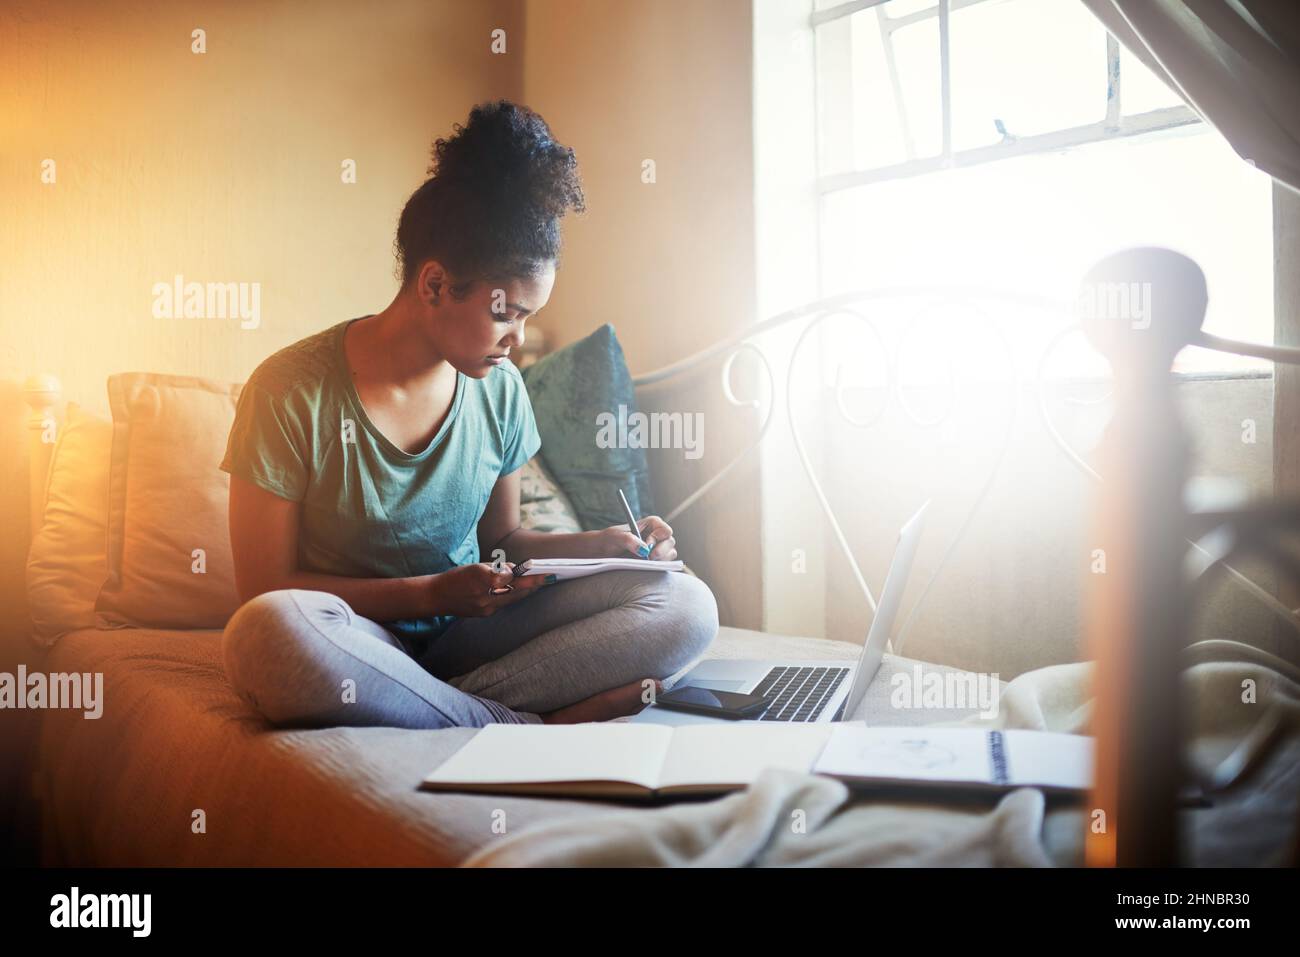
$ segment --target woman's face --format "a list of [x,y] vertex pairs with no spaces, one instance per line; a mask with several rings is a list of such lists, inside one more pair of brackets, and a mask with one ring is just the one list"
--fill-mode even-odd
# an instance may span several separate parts
[[525,325],[528,318],[542,309],[548,301],[555,281],[555,268],[549,264],[544,271],[533,277],[475,283],[465,299],[459,301],[449,295],[444,283],[437,305],[429,304],[432,333],[439,351],[450,364],[467,376],[483,378],[505,360],[492,358],[510,355],[514,358],[525,340]]

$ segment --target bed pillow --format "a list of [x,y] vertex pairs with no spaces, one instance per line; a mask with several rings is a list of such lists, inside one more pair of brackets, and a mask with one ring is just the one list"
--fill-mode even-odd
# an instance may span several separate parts
[[581,525],[569,499],[556,483],[538,454],[524,464],[520,474],[520,524],[522,528],[551,533],[574,533],[582,531]]
[[633,384],[612,325],[606,323],[587,337],[541,358],[522,371],[542,443],[540,454],[548,470],[571,501],[584,531],[627,521],[617,493],[621,487],[637,517],[654,513],[646,454],[643,448],[619,448],[617,440],[605,449],[597,442],[602,412],[624,423],[636,410]]
[[112,375],[107,382],[114,426],[109,473],[107,544],[107,578],[95,604],[98,627],[152,627],[174,629],[221,628],[238,606],[227,520],[229,477],[218,469],[234,417],[240,386],[201,378],[142,373]]
[[61,432],[52,453],[46,487],[46,504],[41,523],[31,542],[26,568],[26,587],[34,640],[48,646],[68,632],[95,627],[94,601],[107,576],[106,547],[108,479],[112,432],[111,422],[70,403]]

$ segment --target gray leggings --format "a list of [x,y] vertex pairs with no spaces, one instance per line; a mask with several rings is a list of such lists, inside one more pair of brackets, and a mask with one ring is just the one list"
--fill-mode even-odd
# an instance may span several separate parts
[[222,639],[226,674],[236,692],[274,724],[281,726],[393,726],[409,728],[479,727],[491,723],[539,723],[539,712],[551,711],[636,680],[668,677],[703,653],[719,630],[715,597],[702,581],[683,573],[638,570],[611,572],[555,583],[487,617],[458,619],[415,657],[382,625],[356,614],[340,597],[320,591],[284,590],[265,593],[247,602],[231,617]]

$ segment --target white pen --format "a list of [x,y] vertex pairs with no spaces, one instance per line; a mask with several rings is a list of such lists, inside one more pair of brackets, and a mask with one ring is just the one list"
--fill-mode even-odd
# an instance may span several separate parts
[[[630,530],[637,536],[639,540],[645,543],[645,539],[637,525],[635,516],[630,507],[624,494],[621,489],[617,490],[623,508],[627,517]],[[644,557],[648,558],[648,552]]]

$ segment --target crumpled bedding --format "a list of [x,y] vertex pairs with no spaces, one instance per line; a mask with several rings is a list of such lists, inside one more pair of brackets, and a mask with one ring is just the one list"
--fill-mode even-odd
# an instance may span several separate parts
[[[838,782],[809,775],[768,774],[747,791],[711,801],[655,807],[621,807],[602,801],[423,792],[418,782],[478,733],[468,728],[425,731],[390,728],[273,729],[231,691],[222,670],[218,631],[125,630],[71,632],[53,648],[46,670],[104,672],[104,715],[95,721],[69,710],[43,712],[38,778],[43,794],[43,859],[46,864],[92,866],[393,866],[617,863],[795,865],[832,864],[1076,864],[1081,859],[1081,811],[1043,803],[1038,792],[1026,789],[1007,795],[995,807],[850,795]],[[1291,846],[1300,784],[1300,748],[1292,736],[1248,790],[1218,799],[1213,808],[1184,812],[1194,862],[1225,865],[1276,863]],[[1197,753],[1212,759],[1225,753],[1258,720],[1258,709],[1236,704],[1244,676],[1258,680],[1260,702],[1296,693],[1300,681],[1269,666],[1276,662],[1225,654],[1203,656],[1189,674],[1189,700],[1196,700]],[[1072,732],[1087,729],[1087,664],[1039,669],[1005,685],[995,725]],[[855,657],[857,645],[723,628],[706,657],[807,658]],[[891,677],[914,668],[911,660],[889,656],[853,718],[877,724],[984,723],[974,711],[907,711],[890,707]],[[796,809],[804,811],[803,834],[787,826]]]
[[683,804],[638,815],[626,813],[542,825],[494,843],[465,861],[465,866],[685,866],[708,867],[767,866],[1052,866],[1041,840],[1045,801],[1041,792],[1026,788],[1007,793],[992,810],[949,808],[891,802],[861,803],[840,811],[850,796],[846,786],[833,778],[772,769],[747,789],[705,804]]
[[[842,782],[816,775],[770,770],[746,790],[703,804],[678,804],[636,814],[620,811],[573,821],[547,822],[498,838],[462,863],[470,867],[515,866],[1044,866],[1081,864],[1086,813],[1079,803],[1047,810],[1043,792],[1027,787],[1007,792],[990,807],[854,796]],[[1191,864],[1224,866],[1292,864],[1300,782],[1300,721],[1295,721],[1279,749],[1249,786],[1215,796],[1211,807],[1183,809],[1184,856]],[[1300,715],[1300,688],[1286,664],[1261,653],[1237,654],[1243,646],[1217,642],[1229,660],[1217,660],[1215,649],[1201,650],[1184,676],[1186,699],[1193,709],[1195,734],[1189,753],[1202,765],[1216,765],[1245,735],[1271,701]],[[1047,667],[1021,675],[1006,685],[997,717],[929,722],[933,725],[972,725],[1079,733],[1088,732],[1090,663]],[[1242,681],[1255,680],[1259,698],[1253,704],[1242,700]]]

